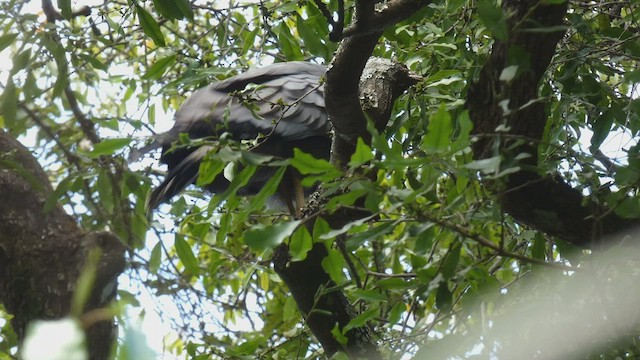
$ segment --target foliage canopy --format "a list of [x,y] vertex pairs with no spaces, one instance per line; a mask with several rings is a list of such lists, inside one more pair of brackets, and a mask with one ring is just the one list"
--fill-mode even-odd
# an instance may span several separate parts
[[[469,96],[499,45],[514,40],[514,13],[497,1],[434,0],[383,33],[372,55],[401,62],[424,79],[397,100],[386,130],[381,134],[370,128],[371,141],[359,141],[345,169],[298,152],[289,162],[312,182],[322,181],[324,202],[311,228],[305,226],[309,219],[292,219],[286,214],[265,210],[264,201],[277,186],[282,170],[260,195],[249,199],[236,196],[233,191],[210,195],[193,186],[147,221],[144,202],[160,170],[149,161],[127,165],[127,155],[167,121],[192,90],[255,66],[282,61],[304,60],[328,64],[339,46],[332,39],[342,2],[300,1],[223,2],[177,0],[96,2],[83,11],[59,0],[61,19],[45,21],[51,13],[32,12],[23,1],[0,2],[0,52],[12,61],[3,64],[0,126],[17,139],[30,139],[30,147],[56,188],[48,203],[61,203],[86,230],[112,230],[130,247],[128,276],[138,280],[160,298],[171,298],[183,314],[170,319],[181,336],[164,350],[188,359],[229,358],[317,358],[324,351],[305,323],[289,290],[270,265],[276,246],[287,243],[292,262],[303,261],[315,243],[324,244],[327,254],[321,266],[338,287],[319,289],[316,297],[331,291],[342,291],[357,313],[344,328],[332,331],[338,342],[345,342],[347,330],[369,326],[383,358],[403,359],[411,356],[509,358],[493,339],[463,340],[491,325],[503,302],[515,306],[552,293],[563,303],[561,287],[592,260],[595,252],[581,248],[595,239],[580,242],[563,235],[560,213],[542,209],[555,193],[539,198],[534,220],[526,219],[503,202],[515,175],[526,171],[542,178],[562,179],[580,194],[583,206],[601,206],[625,224],[640,216],[638,147],[635,140],[640,128],[638,86],[640,78],[640,7],[632,1],[611,3],[571,2],[561,25],[528,27],[528,33],[541,35],[563,32],[548,68],[538,54],[512,43],[496,76],[502,84],[512,84],[544,67],[542,80],[525,83],[537,96],[515,109],[506,96],[499,103],[505,113],[521,111],[534,103],[542,107],[545,118],[542,134],[514,134],[508,122],[480,135]],[[240,144],[219,144],[220,149],[203,164],[199,181],[207,182],[233,162],[249,165],[235,175],[233,183],[241,184],[264,159],[250,155]],[[580,353],[589,359],[637,358],[637,325],[622,338],[607,338],[604,345]],[[351,208],[364,208],[370,215],[333,229],[323,217]],[[532,293],[519,294],[526,277],[544,278],[551,274],[561,274],[560,286],[536,285]],[[0,359],[9,354],[16,340],[7,327],[0,327]],[[356,4],[346,0],[342,20],[349,25]],[[135,304],[136,295],[121,289],[119,302]],[[531,13],[541,6],[562,6],[563,1],[532,2]],[[0,168],[12,166],[5,153],[0,155]],[[439,354],[442,345],[456,344],[454,351]],[[532,350],[544,358],[544,344]],[[494,96],[500,91],[489,87],[483,91]],[[629,260],[628,267],[638,270],[638,262]],[[478,155],[477,147],[491,141]]]

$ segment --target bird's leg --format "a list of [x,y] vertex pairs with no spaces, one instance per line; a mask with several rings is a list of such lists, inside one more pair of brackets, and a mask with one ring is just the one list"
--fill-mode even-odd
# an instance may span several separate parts
[[296,218],[300,218],[302,214],[301,215],[301,211],[305,203],[304,189],[301,183],[301,178],[300,174],[294,171],[293,177],[294,193],[296,203],[295,208],[295,214]]

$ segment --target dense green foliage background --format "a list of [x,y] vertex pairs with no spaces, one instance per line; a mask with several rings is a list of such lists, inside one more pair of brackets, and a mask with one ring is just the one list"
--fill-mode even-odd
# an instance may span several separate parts
[[[435,0],[405,21],[386,30],[373,55],[402,62],[425,79],[398,100],[385,134],[374,134],[371,147],[361,142],[346,174],[326,162],[298,155],[291,163],[312,180],[321,180],[328,200],[322,212],[353,206],[359,197],[374,215],[333,231],[319,219],[311,232],[287,215],[263,210],[264,199],[275,187],[252,199],[236,197],[232,192],[211,196],[194,187],[161,209],[147,222],[144,201],[159,171],[155,162],[127,163],[128,152],[146,142],[158,124],[162,125],[194,89],[262,64],[299,59],[328,64],[338,44],[329,41],[330,25],[312,1],[211,2],[168,1],[107,1],[91,5],[87,16],[71,16],[71,10],[60,7],[67,19],[46,23],[43,13],[32,13],[23,1],[0,2],[0,50],[12,62],[3,64],[0,125],[18,139],[34,139],[30,147],[48,172],[56,190],[51,202],[61,202],[85,229],[111,229],[130,247],[130,276],[159,297],[170,297],[182,312],[180,317],[166,317],[175,324],[181,340],[168,344],[165,351],[189,359],[226,358],[316,358],[322,351],[303,322],[292,297],[269,265],[274,246],[288,241],[294,260],[303,259],[313,242],[325,242],[330,253],[322,265],[359,311],[351,326],[371,325],[382,353],[392,359],[408,358],[422,347],[426,357],[442,344],[459,344],[459,356],[500,357],[500,349],[459,340],[491,324],[491,317],[499,312],[496,302],[527,303],[527,295],[514,295],[522,277],[564,274],[567,282],[574,270],[590,261],[592,253],[517,222],[502,211],[499,199],[501,178],[520,169],[517,159],[507,163],[498,151],[486,159],[474,160],[470,148],[472,123],[464,106],[466,91],[489,55],[493,39],[506,37],[506,15],[495,1]],[[607,204],[622,218],[640,217],[638,150],[635,139],[640,128],[638,91],[640,47],[639,27],[640,6],[632,1],[613,4],[573,1],[566,19],[567,30],[539,91],[548,116],[537,173],[561,176],[593,202]],[[239,144],[222,144],[203,169],[200,180],[211,179],[229,161],[258,164],[262,159],[250,158]],[[636,336],[627,336],[589,354],[593,359],[636,358]],[[16,344],[5,325],[0,340],[0,358],[7,358]],[[120,303],[136,305],[136,294],[121,290]],[[251,165],[234,177],[237,184],[250,175]],[[558,289],[539,286],[533,294],[552,294]],[[514,58],[535,63],[535,55],[513,54]],[[346,2],[346,22],[352,17],[353,3]],[[327,7],[337,12],[337,3],[331,0]],[[489,190],[480,179],[495,183]],[[596,161],[608,156],[614,164]]]

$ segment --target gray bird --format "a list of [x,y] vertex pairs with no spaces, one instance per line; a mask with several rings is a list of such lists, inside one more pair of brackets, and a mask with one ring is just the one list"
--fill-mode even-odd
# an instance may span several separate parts
[[[151,194],[148,200],[149,212],[197,180],[201,161],[214,147],[209,145],[191,146],[174,146],[182,134],[187,134],[190,139],[216,139],[226,134],[235,141],[256,139],[260,135],[264,135],[252,152],[283,158],[292,158],[294,147],[317,158],[329,159],[331,146],[330,125],[325,111],[322,79],[327,70],[325,66],[303,62],[288,62],[275,64],[251,70],[197,90],[177,111],[173,128],[167,132],[156,137],[153,143],[135,152],[132,158],[162,146],[162,154],[160,161],[168,165],[168,172],[165,179]],[[306,193],[300,184],[300,174],[290,167],[286,173],[275,195],[276,201],[287,206],[291,214],[298,214]],[[256,195],[278,168],[271,166],[259,166],[247,185],[238,190],[238,195]],[[205,188],[214,193],[224,192],[230,183],[221,173]]]

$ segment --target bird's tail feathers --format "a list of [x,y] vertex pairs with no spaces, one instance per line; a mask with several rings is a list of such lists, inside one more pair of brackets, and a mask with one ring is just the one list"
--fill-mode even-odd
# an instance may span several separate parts
[[198,177],[200,164],[202,160],[211,148],[208,146],[203,146],[194,151],[182,160],[179,164],[169,171],[163,182],[155,189],[151,193],[147,200],[146,207],[148,214],[156,208],[163,202],[167,201],[180,192],[190,184],[195,182]]

